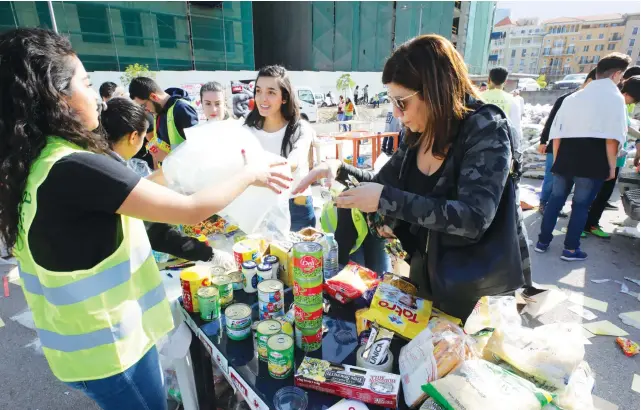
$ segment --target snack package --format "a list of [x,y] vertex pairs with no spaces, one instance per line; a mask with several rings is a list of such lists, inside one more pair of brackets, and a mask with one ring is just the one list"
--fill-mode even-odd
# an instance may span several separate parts
[[358,309],[355,313],[356,323],[357,336],[359,341],[359,345],[363,345],[367,343],[369,336],[371,332],[371,322],[362,316],[367,312],[368,308]]
[[517,310],[516,298],[512,296],[484,296],[478,301],[469,317],[467,319],[465,323],[464,329],[466,333],[471,335],[488,328],[495,329],[504,326],[520,326],[522,322]]
[[473,348],[474,342],[468,335],[467,336],[459,326],[454,323],[442,318],[432,318],[428,325],[428,329],[432,331],[433,337],[432,341],[434,346],[433,353],[437,368],[436,378],[441,378],[447,375],[465,360],[479,357],[477,353]]
[[639,353],[639,345],[636,343],[626,338],[622,337],[617,337],[615,340],[626,356],[631,357]]
[[379,284],[369,309],[363,316],[372,322],[376,322],[381,326],[393,331],[401,337],[410,340],[417,336],[427,326],[431,314],[432,302],[405,293],[399,289],[387,283]]
[[467,410],[539,410],[552,401],[552,395],[545,391],[538,388],[533,384],[489,362],[479,359],[473,359],[463,362],[456,370],[445,377],[429,383],[422,387],[424,391],[437,402],[446,409]]
[[564,389],[571,375],[584,358],[584,338],[580,327],[576,324],[556,323],[531,329],[518,326],[501,327],[495,330],[485,349],[485,356],[491,359],[500,358],[522,372],[532,376],[540,382],[553,386],[558,389]]
[[378,326],[378,324],[374,323],[371,328],[370,335],[363,353],[363,357],[369,364],[376,365],[381,365],[386,360],[388,351],[393,338],[393,332]]
[[433,352],[433,336],[430,329],[425,329],[406,345],[402,347],[399,356],[399,370],[403,387],[403,391],[405,402],[410,408],[415,408],[425,400],[427,396],[422,390],[422,385],[428,382],[435,380],[437,376],[437,364]]
[[392,273],[384,273],[382,283],[387,283],[402,290],[405,293],[414,296],[417,294],[417,287],[408,279]]
[[447,320],[459,326],[462,326],[462,320],[460,319],[445,313],[437,308],[433,307],[432,309],[431,318],[442,318]]
[[325,292],[338,301],[345,304],[361,296],[368,289],[376,286],[380,282],[376,273],[353,262],[349,262],[338,274],[325,282],[324,287]]

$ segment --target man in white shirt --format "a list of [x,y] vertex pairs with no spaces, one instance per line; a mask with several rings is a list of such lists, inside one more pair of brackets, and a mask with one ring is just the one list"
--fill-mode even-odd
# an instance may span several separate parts
[[496,105],[502,109],[516,130],[520,139],[522,137],[521,120],[522,112],[519,102],[510,94],[503,90],[506,81],[508,77],[508,71],[503,67],[495,67],[489,71],[489,79],[488,90],[481,93],[481,97],[484,102]]
[[512,91],[513,98],[514,98],[518,101],[521,112],[521,116],[525,115],[524,114],[524,107],[525,103],[523,97],[520,96],[520,91],[517,89],[516,89]]
[[550,138],[553,142],[553,150],[554,162],[552,167],[553,181],[552,191],[547,203],[541,225],[541,230],[535,252],[546,252],[553,237],[552,233],[558,216],[573,186],[572,212],[568,226],[561,258],[566,261],[579,261],[587,259],[587,254],[580,249],[580,237],[588,218],[588,211],[605,180],[615,179],[615,174],[617,154],[627,134],[627,118],[624,98],[617,86],[624,72],[631,60],[629,56],[621,53],[612,53],[601,59],[597,65],[596,78],[584,88],[566,97],[557,114],[550,130]]

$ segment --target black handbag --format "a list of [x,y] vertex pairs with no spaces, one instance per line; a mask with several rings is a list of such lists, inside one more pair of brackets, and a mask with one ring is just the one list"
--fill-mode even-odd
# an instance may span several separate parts
[[[521,287],[524,283],[521,254],[518,235],[518,204],[516,195],[518,182],[520,175],[520,164],[514,158],[515,142],[509,126],[508,130],[512,151],[512,169],[507,179],[497,211],[491,224],[481,237],[475,240],[442,232],[427,231],[427,254],[422,262],[426,264],[431,290],[431,295],[436,306],[448,313],[464,320],[469,316],[478,300],[483,296],[508,294]],[[455,177],[448,191],[448,199],[457,200],[457,185],[464,153],[465,138],[458,138],[453,150],[454,172]],[[501,114],[502,118],[507,120],[501,108],[487,104],[477,110],[491,109]]]

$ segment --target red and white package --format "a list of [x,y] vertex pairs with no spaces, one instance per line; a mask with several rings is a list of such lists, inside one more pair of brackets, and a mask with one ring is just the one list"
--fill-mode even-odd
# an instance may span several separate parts
[[349,262],[338,274],[325,282],[324,289],[327,294],[338,301],[344,304],[348,303],[362,296],[364,292],[377,286],[380,281],[377,274],[373,271],[357,264],[353,262]]

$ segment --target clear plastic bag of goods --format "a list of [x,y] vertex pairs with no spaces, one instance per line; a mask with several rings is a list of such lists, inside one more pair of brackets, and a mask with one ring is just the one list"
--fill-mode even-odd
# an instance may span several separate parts
[[446,409],[455,410],[540,410],[552,401],[552,395],[544,390],[540,389],[530,382],[496,365],[480,359],[465,360],[457,369],[445,377],[429,383],[423,386],[424,391],[438,403]]
[[[187,139],[170,153],[163,163],[163,172],[169,187],[184,194],[191,194],[208,187],[214,187],[238,174],[245,166],[245,158],[249,166],[262,166],[285,159],[264,151],[260,143],[254,135],[238,121],[214,121],[195,127],[185,129]],[[266,188],[251,186],[218,214],[231,221],[247,234],[258,233],[270,239],[285,238],[290,228],[289,200],[291,189],[283,189],[280,195]],[[291,171],[288,164],[273,169],[291,177]]]
[[553,400],[553,404],[564,410],[593,410],[594,406],[592,394],[595,384],[594,374],[587,362],[582,361],[572,374],[565,389],[562,391],[557,392],[557,397]]
[[522,322],[521,318],[517,310],[516,298],[512,296],[483,296],[477,303],[472,312],[465,322],[464,329],[466,333],[471,335],[488,328],[493,329],[505,326],[520,326]]
[[517,326],[500,327],[494,331],[485,348],[484,354],[487,359],[501,359],[520,371],[533,377],[540,382],[558,389],[565,389],[571,375],[583,360],[585,352],[584,347],[584,339],[581,329],[577,324],[561,323],[555,323],[538,327],[533,329]]
[[437,364],[433,352],[433,337],[432,333],[429,329],[425,329],[417,336],[401,349],[399,356],[399,370],[401,377],[405,402],[409,408],[415,408],[421,404],[427,397],[421,387],[426,383],[436,379],[437,371]]

